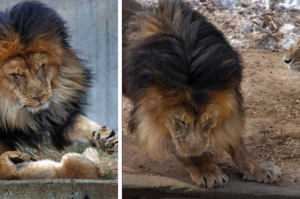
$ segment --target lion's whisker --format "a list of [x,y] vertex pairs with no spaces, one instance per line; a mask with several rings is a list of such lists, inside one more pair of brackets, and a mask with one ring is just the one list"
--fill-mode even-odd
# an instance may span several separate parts
[[28,106],[25,107],[25,106],[24,107],[26,108],[24,108],[20,114],[24,114],[23,113],[27,108],[28,110]]
[[58,97],[62,99],[66,99],[64,96],[58,93],[53,93],[54,98],[55,97]]
[[50,101],[56,104],[61,105],[62,103],[55,99],[51,98]]
[[13,113],[17,111],[23,107],[25,105],[21,104],[19,105],[18,105],[11,110],[10,113]]
[[151,156],[156,157],[158,158],[156,159],[161,159],[163,156],[163,159],[168,160],[174,159],[175,158],[175,154],[177,153],[176,149],[168,149],[160,151],[160,153],[155,154],[151,154]]

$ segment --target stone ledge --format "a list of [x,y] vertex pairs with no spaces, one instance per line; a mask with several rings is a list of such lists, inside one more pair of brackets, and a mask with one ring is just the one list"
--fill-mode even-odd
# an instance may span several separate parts
[[137,199],[178,198],[182,199],[185,198],[194,198],[217,199],[226,199],[230,198],[239,199],[292,199],[300,198],[300,186],[290,186],[282,187],[275,184],[268,184],[249,182],[238,180],[231,180],[225,187],[221,188],[208,189],[199,187],[186,181],[179,180],[161,176],[134,175],[132,174],[123,174],[123,199]]
[[24,180],[22,181],[0,181],[0,198],[3,199],[66,199],[118,199],[118,185],[117,181],[101,180]]

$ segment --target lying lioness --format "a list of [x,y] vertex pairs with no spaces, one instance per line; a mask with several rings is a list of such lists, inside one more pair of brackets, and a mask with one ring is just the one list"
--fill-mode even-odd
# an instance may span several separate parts
[[17,151],[10,151],[3,153],[0,157],[0,180],[20,180],[43,179],[98,179],[103,176],[103,172],[99,156],[96,150],[92,148],[87,148],[82,155],[75,153],[68,153],[62,157],[61,162],[55,162],[51,160],[30,161],[28,157],[24,153]]

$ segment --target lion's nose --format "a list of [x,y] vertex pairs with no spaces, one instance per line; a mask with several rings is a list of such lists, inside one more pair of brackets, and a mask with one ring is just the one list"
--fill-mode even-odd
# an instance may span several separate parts
[[292,58],[290,59],[284,59],[284,61],[287,65],[288,64],[292,62]]
[[35,99],[39,101],[46,95],[44,94],[41,95],[33,97],[33,99]]

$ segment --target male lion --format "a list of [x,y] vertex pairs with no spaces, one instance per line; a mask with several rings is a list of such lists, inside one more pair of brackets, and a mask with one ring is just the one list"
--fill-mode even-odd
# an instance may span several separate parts
[[181,0],[160,0],[157,5],[144,6],[132,0],[123,0],[123,90],[124,96],[130,99],[133,105],[129,118],[129,132],[135,133],[139,144],[143,146],[150,154],[156,157],[174,154],[189,172],[192,179],[198,185],[210,188],[223,186],[228,182],[228,178],[212,160],[209,156],[208,146],[218,147],[229,153],[243,174],[243,179],[269,183],[278,182],[281,177],[280,169],[274,165],[262,164],[249,157],[242,139],[242,133],[244,126],[244,113],[243,102],[240,90],[240,85],[242,78],[242,68],[240,56],[228,43],[221,32],[216,29],[211,23],[207,22],[203,16],[187,7]]
[[300,71],[300,38],[296,43],[295,45],[291,46],[288,50],[284,55],[283,58],[284,62],[287,64],[289,69],[293,71]]
[[60,150],[69,145],[75,142],[88,142],[95,146],[95,145],[110,154],[117,152],[117,138],[114,132],[105,127],[102,127],[98,124],[84,116],[83,109],[86,103],[87,91],[90,86],[91,72],[84,65],[83,60],[77,57],[76,53],[71,47],[68,40],[69,36],[65,27],[65,23],[53,9],[49,8],[43,3],[26,1],[16,5],[9,10],[0,13],[0,96],[1,100],[0,105],[0,154],[8,151],[12,151],[25,146],[27,147],[38,148],[46,143],[52,142],[55,147]]
[[45,179],[98,179],[103,176],[103,172],[99,156],[96,150],[92,148],[87,148],[82,155],[75,153],[68,153],[62,157],[62,159],[60,163],[51,160],[29,161],[27,160],[29,159],[25,154],[18,151],[8,151],[4,153],[0,156],[0,180],[22,180]]

